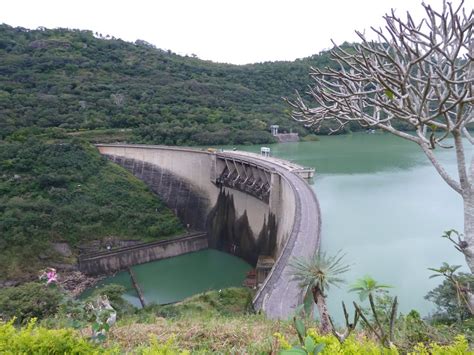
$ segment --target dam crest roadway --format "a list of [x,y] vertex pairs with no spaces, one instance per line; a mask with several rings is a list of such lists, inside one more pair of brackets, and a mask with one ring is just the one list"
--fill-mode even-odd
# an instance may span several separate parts
[[[303,177],[310,177],[314,171],[284,160],[238,151],[216,151],[164,146],[113,144],[97,144],[99,151],[110,160],[126,168],[143,181],[174,211],[184,224],[193,230],[206,232],[208,247],[224,251],[239,256],[255,266],[263,260],[271,260],[271,268],[265,272],[253,301],[254,308],[265,313],[270,319],[286,319],[294,314],[296,307],[302,303],[304,295],[297,282],[292,280],[289,262],[292,258],[309,258],[318,251],[320,244],[321,218],[319,204],[313,191]],[[133,262],[140,263],[140,259]]]

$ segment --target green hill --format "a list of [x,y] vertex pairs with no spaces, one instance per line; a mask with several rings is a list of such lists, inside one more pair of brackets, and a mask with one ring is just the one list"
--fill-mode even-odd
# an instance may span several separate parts
[[143,41],[131,43],[116,39],[97,38],[91,31],[60,29],[47,29],[29,30],[0,24],[0,136],[1,140],[16,130],[27,127],[59,127],[68,130],[131,129],[127,141],[167,144],[228,144],[273,142],[273,137],[268,133],[270,124],[279,124],[282,131],[294,130],[304,136],[308,131],[289,119],[288,107],[280,97],[293,95],[295,88],[303,92],[310,81],[308,74],[310,66],[324,66],[328,64],[327,53],[291,62],[271,62],[241,66],[215,63],[160,50]]
[[[45,137],[32,136],[23,142],[6,142],[0,145],[0,289],[3,280],[27,280],[37,275],[41,267],[74,263],[78,245],[107,238],[119,239],[151,240],[172,235],[183,230],[179,221],[152,193],[144,184],[127,171],[109,162],[97,152],[95,148],[89,144],[76,139],[56,140]],[[72,255],[63,255],[53,248],[53,242],[67,243],[72,249]]]

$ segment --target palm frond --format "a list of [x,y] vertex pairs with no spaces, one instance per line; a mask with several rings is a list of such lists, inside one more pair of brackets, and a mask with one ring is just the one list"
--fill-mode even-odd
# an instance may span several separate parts
[[353,284],[349,290],[349,292],[355,292],[359,294],[361,301],[365,300],[370,294],[375,292],[379,292],[387,288],[392,288],[393,286],[378,283],[375,279],[368,275],[363,276],[365,277],[360,278]]
[[339,251],[335,256],[327,256],[326,252],[322,252],[309,259],[294,259],[290,261],[290,266],[292,269],[292,279],[297,280],[301,287],[317,287],[323,292],[331,286],[339,287],[339,285],[345,282],[344,279],[338,276],[350,270],[350,266],[342,263],[344,255]]

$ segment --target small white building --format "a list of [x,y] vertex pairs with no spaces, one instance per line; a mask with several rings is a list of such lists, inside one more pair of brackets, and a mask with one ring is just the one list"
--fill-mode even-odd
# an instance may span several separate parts
[[271,157],[270,156],[271,151],[269,147],[261,147],[261,156],[267,157]]
[[272,125],[270,126],[271,132],[271,134],[274,136],[278,135],[278,133],[279,125]]

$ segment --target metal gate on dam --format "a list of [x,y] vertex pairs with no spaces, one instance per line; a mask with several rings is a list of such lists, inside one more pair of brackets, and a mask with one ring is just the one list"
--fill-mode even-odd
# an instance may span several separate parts
[[262,311],[270,318],[289,318],[302,300],[303,294],[296,281],[292,281],[288,263],[291,258],[310,257],[318,250],[320,243],[321,218],[318,201],[312,189],[302,177],[311,177],[314,171],[283,160],[260,156],[256,154],[234,151],[207,151],[186,148],[145,145],[97,144],[98,151],[112,161],[124,167],[146,183],[177,215],[189,229],[206,232],[209,247],[217,249],[239,256],[255,266],[259,260],[274,260],[273,266],[260,286],[253,300],[254,308]]

